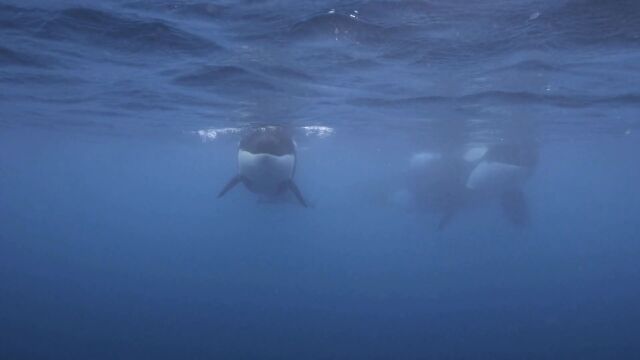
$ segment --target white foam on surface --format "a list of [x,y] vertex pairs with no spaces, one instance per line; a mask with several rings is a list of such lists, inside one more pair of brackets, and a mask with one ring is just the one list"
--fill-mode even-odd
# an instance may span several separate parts
[[239,133],[242,130],[238,128],[212,128],[208,129],[203,129],[193,132],[200,137],[203,142],[208,142],[216,140],[220,135],[233,134]]
[[316,136],[320,138],[325,138],[330,136],[334,134],[335,130],[334,128],[323,126],[305,126],[301,128],[304,132],[305,136]]

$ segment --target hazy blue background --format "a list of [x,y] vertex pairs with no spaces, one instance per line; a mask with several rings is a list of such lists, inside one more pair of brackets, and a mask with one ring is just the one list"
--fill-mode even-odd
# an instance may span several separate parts
[[[633,1],[446,1],[354,1],[338,2],[258,1],[3,1],[0,10],[0,359],[418,358],[636,358],[640,353],[640,263],[640,191],[640,137],[640,5]],[[534,139],[539,146],[539,164],[525,190],[531,209],[531,225],[521,230],[510,225],[494,204],[463,210],[444,231],[436,232],[437,215],[390,206],[379,191],[399,186],[411,154],[454,139],[470,143],[497,142],[514,138]],[[320,125],[335,130],[327,138],[296,133],[299,151],[298,185],[314,207],[307,210],[293,204],[256,204],[256,197],[239,187],[219,201],[214,196],[235,171],[236,134],[219,130],[269,122],[299,127]],[[216,135],[203,140],[198,131]]]

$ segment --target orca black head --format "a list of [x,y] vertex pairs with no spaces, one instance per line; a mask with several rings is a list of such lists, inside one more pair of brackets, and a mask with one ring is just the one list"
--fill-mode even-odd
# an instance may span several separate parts
[[255,154],[267,154],[279,156],[291,154],[295,154],[295,144],[289,131],[282,127],[276,126],[269,126],[267,127],[261,127],[251,130],[247,135],[243,137],[240,143],[240,150],[246,151]]

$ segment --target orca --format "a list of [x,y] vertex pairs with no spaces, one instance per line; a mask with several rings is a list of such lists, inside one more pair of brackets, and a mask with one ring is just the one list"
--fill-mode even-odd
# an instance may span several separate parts
[[531,175],[532,170],[536,164],[537,160],[534,152],[522,148],[516,145],[500,144],[491,147],[478,159],[477,163],[469,175],[466,185],[469,189],[488,191],[501,191],[521,187],[526,179]]
[[295,174],[297,158],[296,153],[296,144],[288,130],[279,126],[265,126],[251,129],[240,141],[237,157],[238,165],[238,173],[223,188],[218,195],[218,199],[222,197],[237,185],[241,183],[251,192],[274,198],[284,195],[287,191],[291,192],[303,207],[308,207],[304,197],[293,179]]
[[513,225],[520,226],[528,224],[529,220],[528,206],[523,190],[523,185],[532,174],[537,164],[537,154],[531,144],[497,144],[490,147],[468,176],[466,186],[470,190],[482,194],[499,198],[504,215]]
[[523,185],[532,173],[537,161],[536,153],[533,146],[517,144],[496,144],[471,147],[464,151],[420,153],[413,155],[410,161],[410,191],[414,197],[414,203],[439,212],[442,216],[438,224],[438,229],[443,230],[461,209],[476,204],[498,199],[506,218],[514,225],[521,226],[528,224],[528,208],[523,190]]

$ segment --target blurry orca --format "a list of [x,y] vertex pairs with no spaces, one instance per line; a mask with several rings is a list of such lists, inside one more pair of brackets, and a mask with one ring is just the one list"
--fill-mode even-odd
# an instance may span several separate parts
[[291,191],[302,206],[307,207],[307,204],[293,179],[296,167],[296,145],[288,131],[282,127],[274,126],[254,128],[240,140],[238,152],[238,174],[227,183],[218,195],[219,199],[241,182],[251,192],[274,197],[282,195],[287,191]]
[[537,155],[532,146],[523,146],[515,144],[499,144],[491,147],[475,166],[467,178],[466,187],[474,192],[497,196],[500,200],[503,211],[508,220],[515,225],[521,226],[528,224],[528,208],[522,188],[525,182],[532,174],[537,162]]
[[514,225],[521,226],[528,223],[528,209],[522,187],[525,181],[532,173],[537,161],[536,154],[533,148],[519,144],[499,144],[495,145],[474,147],[463,153],[420,153],[413,155],[410,162],[411,188],[416,203],[443,213],[438,225],[439,230],[444,229],[461,209],[474,202],[498,198],[507,219]]

